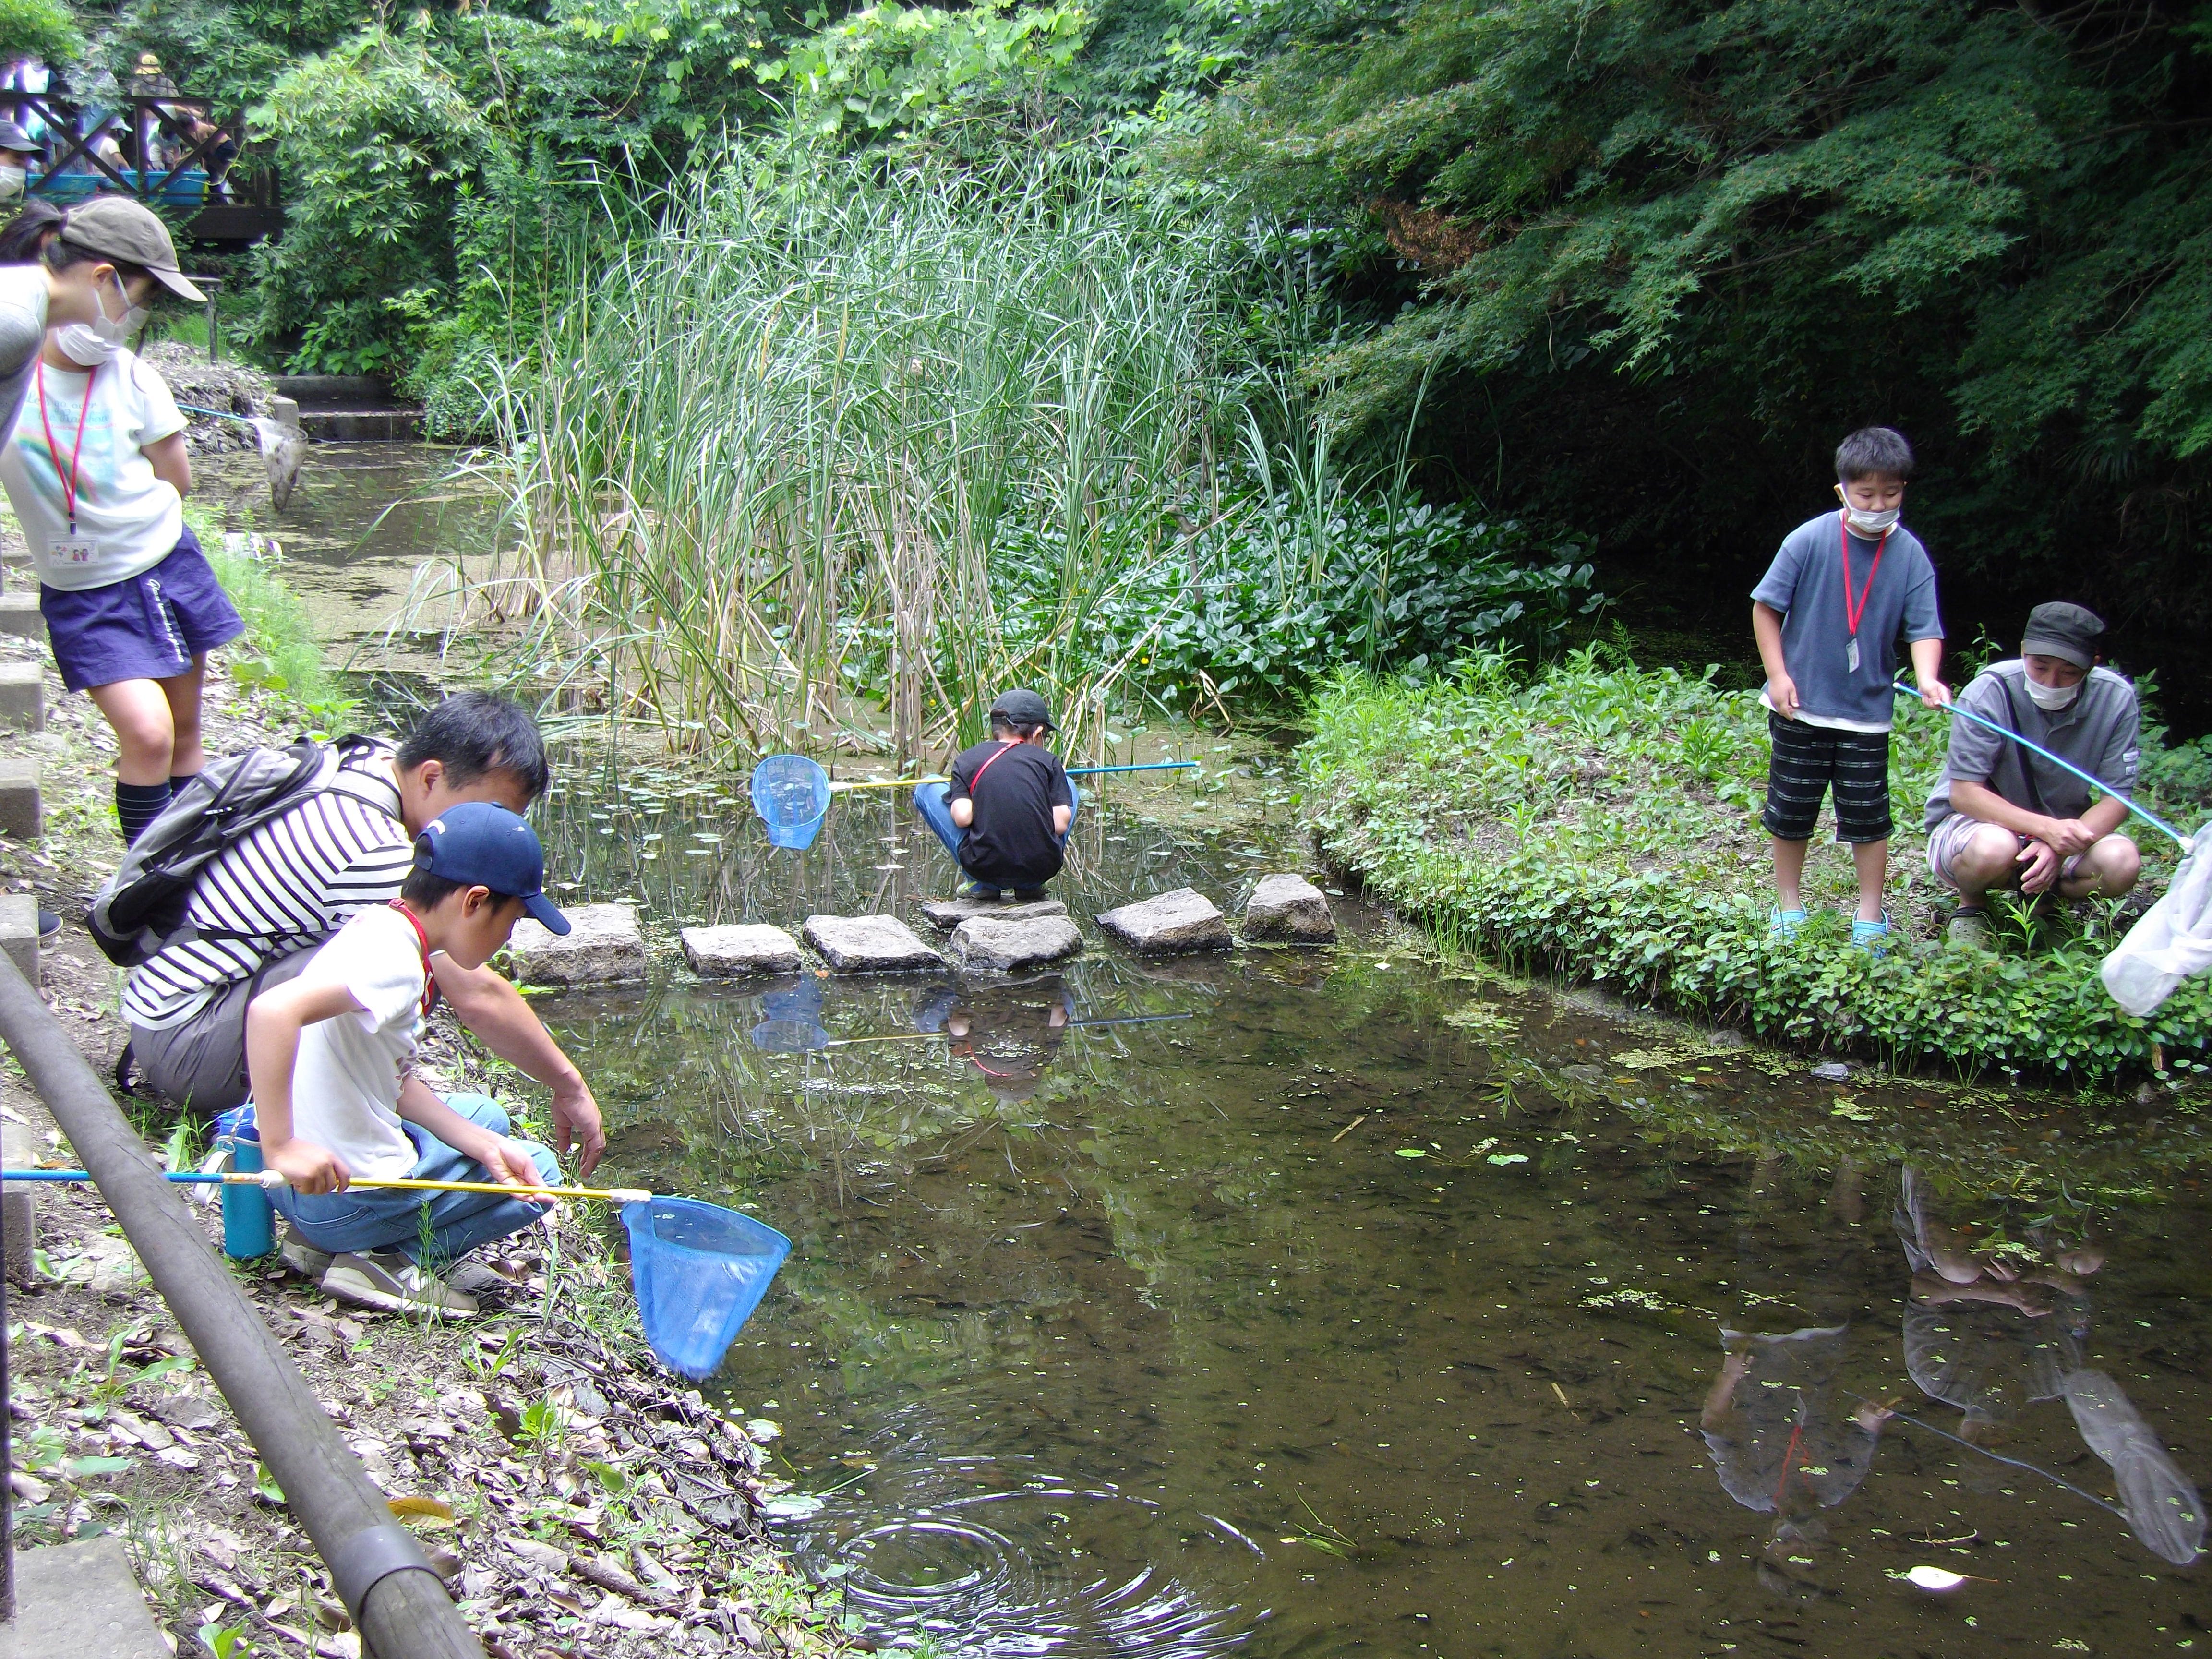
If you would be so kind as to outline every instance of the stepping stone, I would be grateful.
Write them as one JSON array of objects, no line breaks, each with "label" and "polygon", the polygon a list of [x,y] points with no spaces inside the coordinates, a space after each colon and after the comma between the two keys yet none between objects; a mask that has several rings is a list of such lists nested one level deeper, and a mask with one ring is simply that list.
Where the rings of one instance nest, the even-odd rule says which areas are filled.
[{"label": "stepping stone", "polygon": [[15,1571],[17,1607],[15,1620],[0,1629],[0,1655],[82,1655],[82,1659],[170,1659],[170,1650],[155,1626],[118,1534],[109,1533],[88,1540],[16,1552]]},{"label": "stepping stone", "polygon": [[1187,887],[1102,913],[1096,919],[1101,927],[1141,954],[1159,955],[1231,948],[1234,942],[1224,915],[1211,901],[1193,889]]},{"label": "stepping stone", "polygon": [[1296,874],[1277,873],[1262,877],[1246,902],[1242,918],[1242,933],[1246,940],[1281,940],[1298,944],[1325,944],[1334,940],[1337,930],[1325,895],[1314,884]]},{"label": "stepping stone", "polygon": [[0,662],[0,725],[35,732],[45,728],[43,671],[37,662]]},{"label": "stepping stone", "polygon": [[644,979],[647,963],[645,944],[633,907],[617,902],[561,907],[573,929],[568,935],[556,935],[527,917],[516,925],[509,946],[516,979],[529,984],[568,987],[621,983]]},{"label": "stepping stone", "polygon": [[924,918],[941,931],[951,931],[972,918],[987,916],[1008,921],[1024,921],[1040,917],[1065,916],[1066,913],[1063,902],[1049,899],[1018,903],[994,899],[960,897],[946,900],[924,901],[919,907]]},{"label": "stepping stone", "polygon": [[35,761],[19,757],[0,758],[0,833],[21,840],[37,840],[43,833],[43,819],[39,769]]},{"label": "stepping stone", "polygon": [[[36,1182],[12,1182],[0,1185],[0,1222],[4,1222],[4,1250],[0,1250],[0,1262],[10,1281],[27,1286],[35,1282],[35,1252],[38,1247]],[[41,1149],[28,1126],[0,1123],[0,1163],[9,1168],[35,1167],[41,1160]]]},{"label": "stepping stone", "polygon": [[681,943],[685,959],[693,970],[704,977],[738,977],[794,973],[804,966],[798,942],[786,931],[769,925],[725,925],[682,929]]},{"label": "stepping stone", "polygon": [[801,928],[805,942],[839,973],[897,972],[943,968],[944,959],[896,917],[879,914],[848,917],[818,915],[808,917]]},{"label": "stepping stone", "polygon": [[1081,934],[1064,914],[1036,915],[1020,919],[996,916],[976,916],[962,922],[953,932],[945,946],[945,957],[954,967],[967,971],[1012,972],[1059,961],[1079,953],[1082,948]]},{"label": "stepping stone", "polygon": [[0,950],[3,950],[28,984],[37,988],[41,983],[38,905],[33,894],[0,894]]},{"label": "stepping stone", "polygon": [[43,640],[46,635],[46,624],[40,605],[40,596],[34,589],[0,592],[0,633],[33,640]]}]

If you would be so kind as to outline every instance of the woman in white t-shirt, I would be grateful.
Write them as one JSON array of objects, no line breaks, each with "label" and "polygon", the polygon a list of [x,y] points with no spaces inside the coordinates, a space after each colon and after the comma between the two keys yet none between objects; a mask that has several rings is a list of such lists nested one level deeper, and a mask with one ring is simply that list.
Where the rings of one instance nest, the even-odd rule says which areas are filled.
[{"label": "woman in white t-shirt", "polygon": [[149,210],[124,197],[100,197],[68,212],[42,259],[51,272],[89,283],[98,304],[97,319],[49,329],[0,456],[0,479],[27,536],[56,662],[67,689],[88,692],[118,736],[117,816],[125,842],[134,840],[202,765],[201,692],[207,653],[245,630],[182,516],[181,500],[191,485],[182,418],[162,379],[121,343],[146,320],[143,307],[162,286],[188,300],[200,294],[180,273],[169,232]]}]

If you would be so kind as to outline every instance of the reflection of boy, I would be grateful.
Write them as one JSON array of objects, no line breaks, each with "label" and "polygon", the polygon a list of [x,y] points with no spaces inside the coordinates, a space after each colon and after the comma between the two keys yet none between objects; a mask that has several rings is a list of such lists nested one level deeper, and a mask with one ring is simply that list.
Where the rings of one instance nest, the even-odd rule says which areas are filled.
[{"label": "reflection of boy", "polygon": [[[316,953],[300,976],[260,994],[246,1012],[247,1060],[264,1164],[290,1181],[271,1200],[307,1246],[331,1256],[320,1283],[331,1295],[380,1308],[477,1311],[474,1297],[434,1274],[423,1243],[442,1264],[538,1218],[544,1212],[526,1194],[559,1174],[550,1149],[508,1138],[507,1115],[485,1096],[439,1097],[411,1068],[431,995],[429,957],[441,951],[471,971],[501,948],[526,912],[557,933],[570,925],[543,895],[543,854],[534,833],[518,815],[487,801],[450,806],[417,837],[414,866],[397,901],[359,912]],[[359,1188],[354,1181],[394,1178],[498,1183],[515,1194]]]},{"label": "reflection of boy", "polygon": [[944,1029],[951,1039],[950,1054],[966,1061],[982,1075],[995,1097],[1008,1103],[1029,1097],[1064,1042],[1068,1020],[1068,1003],[1066,990],[1055,978],[1043,984],[962,998],[946,1014]]},{"label": "reflection of boy", "polygon": [[1865,1480],[1887,1412],[1864,1405],[1852,1416],[1838,1419],[1829,1404],[1848,1337],[1848,1324],[1772,1335],[1723,1330],[1724,1364],[1705,1403],[1700,1425],[1721,1483],[1732,1498],[1748,1509],[1792,1522],[1840,1504]]},{"label": "reflection of boy", "polygon": [[1041,897],[1044,885],[1064,865],[1066,840],[1079,803],[1077,792],[1058,757],[1043,746],[1045,733],[1055,729],[1044,702],[1035,691],[1014,690],[1000,696],[990,710],[993,740],[965,750],[952,763],[949,784],[921,784],[913,795],[915,807],[970,879],[967,896],[994,896],[1010,888],[1020,900]]},{"label": "reflection of boy", "polygon": [[1770,929],[1787,938],[1807,919],[1800,885],[1823,797],[1832,789],[1838,840],[1852,846],[1858,888],[1852,943],[1878,951],[1889,930],[1882,906],[1892,818],[1887,783],[1896,639],[1905,635],[1923,698],[1931,708],[1950,701],[1939,676],[1942,642],[1933,568],[1919,540],[1898,522],[1913,454],[1901,434],[1871,427],[1848,435],[1835,454],[1841,511],[1820,514],[1790,533],[1753,594],[1753,630],[1768,681],[1761,702],[1768,710],[1772,750],[1764,823],[1771,836],[1778,899]]}]

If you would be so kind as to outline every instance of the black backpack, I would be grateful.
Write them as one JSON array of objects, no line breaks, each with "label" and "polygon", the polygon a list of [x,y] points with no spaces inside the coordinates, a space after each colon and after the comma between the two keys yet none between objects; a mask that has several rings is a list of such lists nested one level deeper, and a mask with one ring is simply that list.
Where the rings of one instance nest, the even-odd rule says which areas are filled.
[{"label": "black backpack", "polygon": [[315,795],[340,784],[339,768],[374,744],[368,738],[345,737],[331,744],[305,738],[285,748],[257,747],[215,760],[187,784],[130,848],[121,865],[97,891],[88,921],[89,931],[107,957],[120,966],[137,966],[175,942],[217,934],[187,926],[187,908],[197,878],[210,861],[258,827]]}]

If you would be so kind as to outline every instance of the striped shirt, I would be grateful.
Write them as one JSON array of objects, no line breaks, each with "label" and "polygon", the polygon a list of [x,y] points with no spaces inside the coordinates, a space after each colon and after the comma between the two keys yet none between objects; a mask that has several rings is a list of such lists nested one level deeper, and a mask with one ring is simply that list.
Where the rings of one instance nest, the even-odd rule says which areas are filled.
[{"label": "striped shirt", "polygon": [[196,883],[186,912],[187,925],[221,937],[191,939],[171,945],[131,971],[122,995],[122,1012],[132,1026],[157,1030],[188,1021],[220,993],[276,959],[325,940],[356,913],[396,897],[412,864],[412,843],[403,823],[391,747],[377,744],[343,765],[333,785],[257,828],[210,862]]}]

